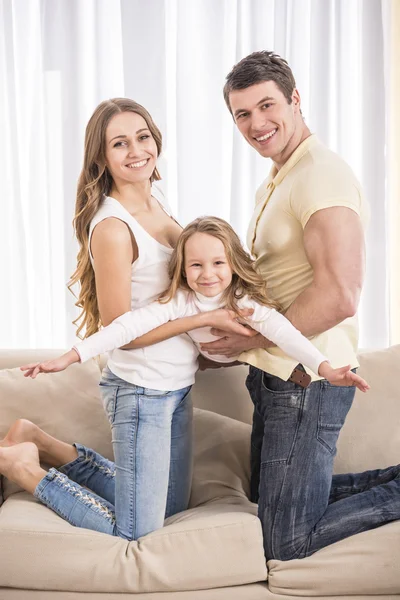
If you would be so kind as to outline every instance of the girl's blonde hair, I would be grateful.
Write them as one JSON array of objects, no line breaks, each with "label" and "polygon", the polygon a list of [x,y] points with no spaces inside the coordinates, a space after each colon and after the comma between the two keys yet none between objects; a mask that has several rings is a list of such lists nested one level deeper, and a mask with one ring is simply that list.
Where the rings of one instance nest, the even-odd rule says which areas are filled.
[{"label": "girl's blonde hair", "polygon": [[204,233],[219,239],[223,244],[228,262],[233,272],[232,281],[221,297],[225,307],[237,312],[238,308],[237,301],[247,295],[260,304],[279,309],[279,304],[269,297],[265,281],[255,268],[254,263],[250,256],[244,249],[238,236],[230,225],[225,221],[217,217],[204,216],[196,219],[186,226],[179,238],[170,260],[169,267],[169,274],[171,281],[169,286],[159,299],[163,303],[169,302],[180,288],[190,291],[185,275],[185,245],[189,238],[196,233]]},{"label": "girl's blonde hair", "polygon": [[[122,98],[116,98],[100,103],[95,110],[86,127],[83,167],[78,181],[75,214],[73,225],[80,247],[77,258],[77,267],[70,280],[68,286],[70,290],[76,283],[80,284],[79,296],[75,305],[83,310],[73,323],[77,325],[77,336],[82,337],[87,337],[99,330],[101,323],[95,284],[95,276],[89,254],[89,233],[90,223],[100,206],[103,196],[110,193],[113,181],[106,165],[106,130],[111,120],[116,114],[126,112],[133,112],[143,117],[152,136],[156,142],[158,157],[162,150],[162,136],[149,113],[144,107],[130,99]],[[156,167],[150,178],[150,183],[161,179]],[[80,335],[83,328],[85,330],[84,335]]]}]

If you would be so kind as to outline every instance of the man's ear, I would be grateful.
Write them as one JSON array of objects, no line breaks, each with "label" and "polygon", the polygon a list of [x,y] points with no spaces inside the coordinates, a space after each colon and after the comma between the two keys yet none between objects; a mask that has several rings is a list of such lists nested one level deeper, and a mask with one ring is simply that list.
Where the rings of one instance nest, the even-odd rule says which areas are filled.
[{"label": "man's ear", "polygon": [[292,96],[292,103],[295,109],[299,111],[300,112],[301,99],[300,96],[299,92],[296,87],[293,91]]}]

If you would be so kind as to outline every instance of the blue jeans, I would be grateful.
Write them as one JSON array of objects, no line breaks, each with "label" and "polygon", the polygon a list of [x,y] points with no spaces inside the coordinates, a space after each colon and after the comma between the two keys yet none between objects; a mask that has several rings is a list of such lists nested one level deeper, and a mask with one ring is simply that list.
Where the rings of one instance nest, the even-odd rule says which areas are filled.
[{"label": "blue jeans", "polygon": [[192,405],[189,386],[177,391],[162,391],[139,387],[124,381],[105,368],[100,385],[104,407],[111,425],[115,464],[92,450],[75,443],[79,458],[57,470],[52,468],[36,487],[35,496],[42,502],[73,525],[86,528],[131,540],[136,539],[162,527],[165,518],[186,509],[189,501],[192,470]]},{"label": "blue jeans", "polygon": [[254,405],[253,425],[251,440],[251,500],[258,503],[258,514],[262,524],[266,559],[287,560],[306,557],[329,544],[400,518],[400,466],[354,474],[333,475],[333,464],[338,436],[354,399],[355,387],[334,387],[325,380],[313,382],[305,389],[298,385],[268,374],[251,366],[246,383]]}]

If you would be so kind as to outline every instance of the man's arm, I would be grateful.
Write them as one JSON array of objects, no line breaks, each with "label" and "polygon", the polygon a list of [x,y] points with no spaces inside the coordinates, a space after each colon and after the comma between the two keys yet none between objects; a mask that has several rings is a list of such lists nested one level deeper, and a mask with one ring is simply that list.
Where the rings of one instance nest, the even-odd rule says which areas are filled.
[{"label": "man's arm", "polygon": [[[284,314],[302,334],[308,337],[318,334],[331,328],[356,312],[363,281],[365,264],[365,251],[363,230],[360,219],[356,212],[346,207],[330,207],[318,211],[311,216],[304,230],[304,248],[314,274],[312,284],[300,294]],[[273,345],[261,335],[244,339],[239,336],[231,336],[220,330],[212,330],[213,335],[220,335],[222,339],[200,346],[210,354],[223,354],[233,357],[243,351],[259,347],[269,347]]]},{"label": "man's arm", "polygon": [[304,246],[307,257],[314,273],[312,284],[300,294],[284,314],[301,333],[308,337],[324,332],[356,313],[363,282],[365,265],[365,250],[363,230],[359,216],[351,209],[344,207],[332,207],[317,211],[311,216],[304,230]]}]

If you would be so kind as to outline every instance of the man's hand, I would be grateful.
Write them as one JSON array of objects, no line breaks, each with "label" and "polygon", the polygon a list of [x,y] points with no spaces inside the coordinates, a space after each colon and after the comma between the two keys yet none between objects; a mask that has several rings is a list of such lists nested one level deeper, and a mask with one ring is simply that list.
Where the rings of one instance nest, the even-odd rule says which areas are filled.
[{"label": "man's hand", "polygon": [[224,355],[228,357],[237,357],[241,352],[257,348],[265,348],[274,346],[274,344],[252,329],[248,328],[249,336],[245,337],[241,335],[229,334],[225,331],[212,328],[211,333],[216,336],[220,336],[220,339],[211,342],[200,344],[201,350],[206,352],[211,355]]}]

